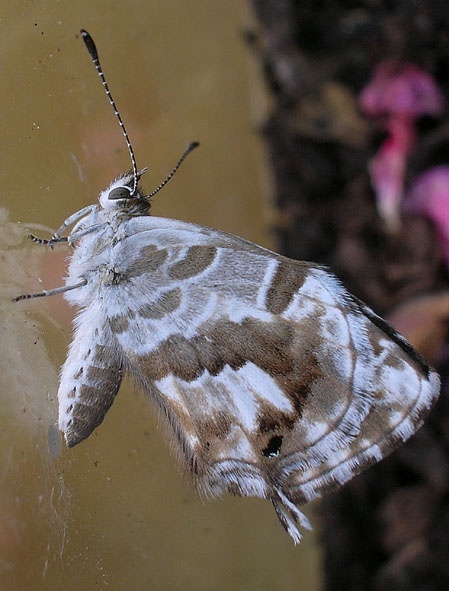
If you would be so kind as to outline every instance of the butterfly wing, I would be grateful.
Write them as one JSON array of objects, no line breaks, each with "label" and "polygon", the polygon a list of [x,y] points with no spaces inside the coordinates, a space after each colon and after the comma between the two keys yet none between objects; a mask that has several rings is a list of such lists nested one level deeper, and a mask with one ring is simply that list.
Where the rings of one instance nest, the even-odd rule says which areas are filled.
[{"label": "butterfly wing", "polygon": [[439,377],[401,336],[363,304],[349,294],[334,276],[319,266],[287,259],[236,237],[178,221],[153,218],[137,219],[112,257],[113,266],[122,279],[108,294],[109,325],[132,375],[154,399],[166,417],[185,460],[204,493],[219,494],[225,491],[241,495],[271,499],[281,522],[296,542],[301,538],[297,525],[309,525],[296,506],[334,489],[386,455],[416,431],[439,392]]}]

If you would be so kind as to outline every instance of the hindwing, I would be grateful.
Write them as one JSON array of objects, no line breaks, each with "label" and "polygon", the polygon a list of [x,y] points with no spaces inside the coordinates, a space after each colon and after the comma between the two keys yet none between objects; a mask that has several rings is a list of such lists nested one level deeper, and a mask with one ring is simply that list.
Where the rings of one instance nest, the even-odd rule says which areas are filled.
[{"label": "hindwing", "polygon": [[177,221],[148,218],[144,229],[129,237],[112,258],[112,266],[121,278],[117,284],[104,287],[108,325],[128,370],[157,403],[172,430],[184,460],[194,474],[200,489],[209,494],[230,493],[271,499],[281,522],[296,541],[301,538],[296,524],[308,525],[296,507],[341,485],[374,462],[381,459],[416,431],[439,391],[439,377],[400,335],[367,307],[349,294],[334,276],[318,265],[290,260],[238,238]]}]

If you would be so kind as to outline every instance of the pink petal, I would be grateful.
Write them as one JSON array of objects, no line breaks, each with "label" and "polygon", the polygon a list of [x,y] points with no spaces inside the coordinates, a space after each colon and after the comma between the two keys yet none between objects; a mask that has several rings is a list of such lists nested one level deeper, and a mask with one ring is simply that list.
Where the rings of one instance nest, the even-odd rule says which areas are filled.
[{"label": "pink petal", "polygon": [[419,176],[412,185],[404,201],[404,210],[422,215],[431,219],[436,226],[445,251],[446,259],[449,264],[449,166],[439,166],[431,169]]},{"label": "pink petal", "polygon": [[384,142],[369,165],[371,183],[376,196],[376,203],[380,217],[384,220],[388,228],[393,231],[399,227],[399,219],[400,205],[403,193],[405,171],[408,154],[413,143],[414,135],[413,125],[409,119],[396,118],[392,117],[387,125],[391,135]]},{"label": "pink petal", "polygon": [[372,80],[362,91],[359,97],[360,106],[369,116],[376,116],[393,113],[413,118],[428,114],[433,115],[441,114],[445,107],[445,100],[434,79],[426,72],[412,63],[400,64],[389,60],[380,63],[375,70]]}]

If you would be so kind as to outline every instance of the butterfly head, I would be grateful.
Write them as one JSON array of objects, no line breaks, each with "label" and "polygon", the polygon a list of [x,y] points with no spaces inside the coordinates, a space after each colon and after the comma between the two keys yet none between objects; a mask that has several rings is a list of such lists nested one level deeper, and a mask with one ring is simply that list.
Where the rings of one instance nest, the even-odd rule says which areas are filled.
[{"label": "butterfly head", "polygon": [[150,199],[159,192],[171,179],[177,171],[187,155],[200,144],[197,142],[191,142],[187,147],[172,170],[164,180],[148,195],[144,195],[138,185],[139,178],[147,171],[147,167],[138,172],[134,173],[134,171],[121,176],[114,180],[108,188],[100,194],[99,199],[100,205],[103,210],[110,212],[128,213],[130,215],[149,215]]},{"label": "butterfly head", "polygon": [[[114,179],[108,188],[100,193],[99,199],[100,207],[107,212],[119,212],[128,213],[131,215],[148,215],[150,206],[149,198],[144,194],[139,186],[134,183],[134,174],[131,172]],[[141,176],[147,171],[146,167],[136,174],[138,182]]]}]

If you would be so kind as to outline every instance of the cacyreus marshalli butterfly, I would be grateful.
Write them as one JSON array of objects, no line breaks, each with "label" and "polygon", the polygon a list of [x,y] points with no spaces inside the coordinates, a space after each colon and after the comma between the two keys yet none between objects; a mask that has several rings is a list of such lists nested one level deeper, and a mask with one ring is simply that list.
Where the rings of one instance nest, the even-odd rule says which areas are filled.
[{"label": "cacyreus marshalli butterfly", "polygon": [[298,506],[337,488],[374,463],[386,456],[418,429],[439,393],[439,376],[401,335],[359,300],[347,292],[336,277],[321,265],[291,260],[233,235],[185,222],[149,216],[150,199],[163,187],[196,144],[191,144],[165,181],[147,196],[137,184],[145,170],[138,171],[132,146],[103,74],[92,37],[83,29],[81,33],[124,135],[132,163],[132,172],[119,176],[99,195],[99,203],[87,206],[67,218],[49,241],[32,237],[35,242],[51,246],[66,243],[74,247],[64,287],[17,297],[15,301],[63,292],[68,302],[78,309],[72,342],[61,372],[59,391],[59,425],[69,448],[85,440],[102,421],[117,395],[124,374],[128,372],[160,409],[175,442],[182,462],[189,468],[200,490],[211,496],[226,493],[270,499],[280,521],[296,543],[302,538],[298,527],[311,528]]}]

